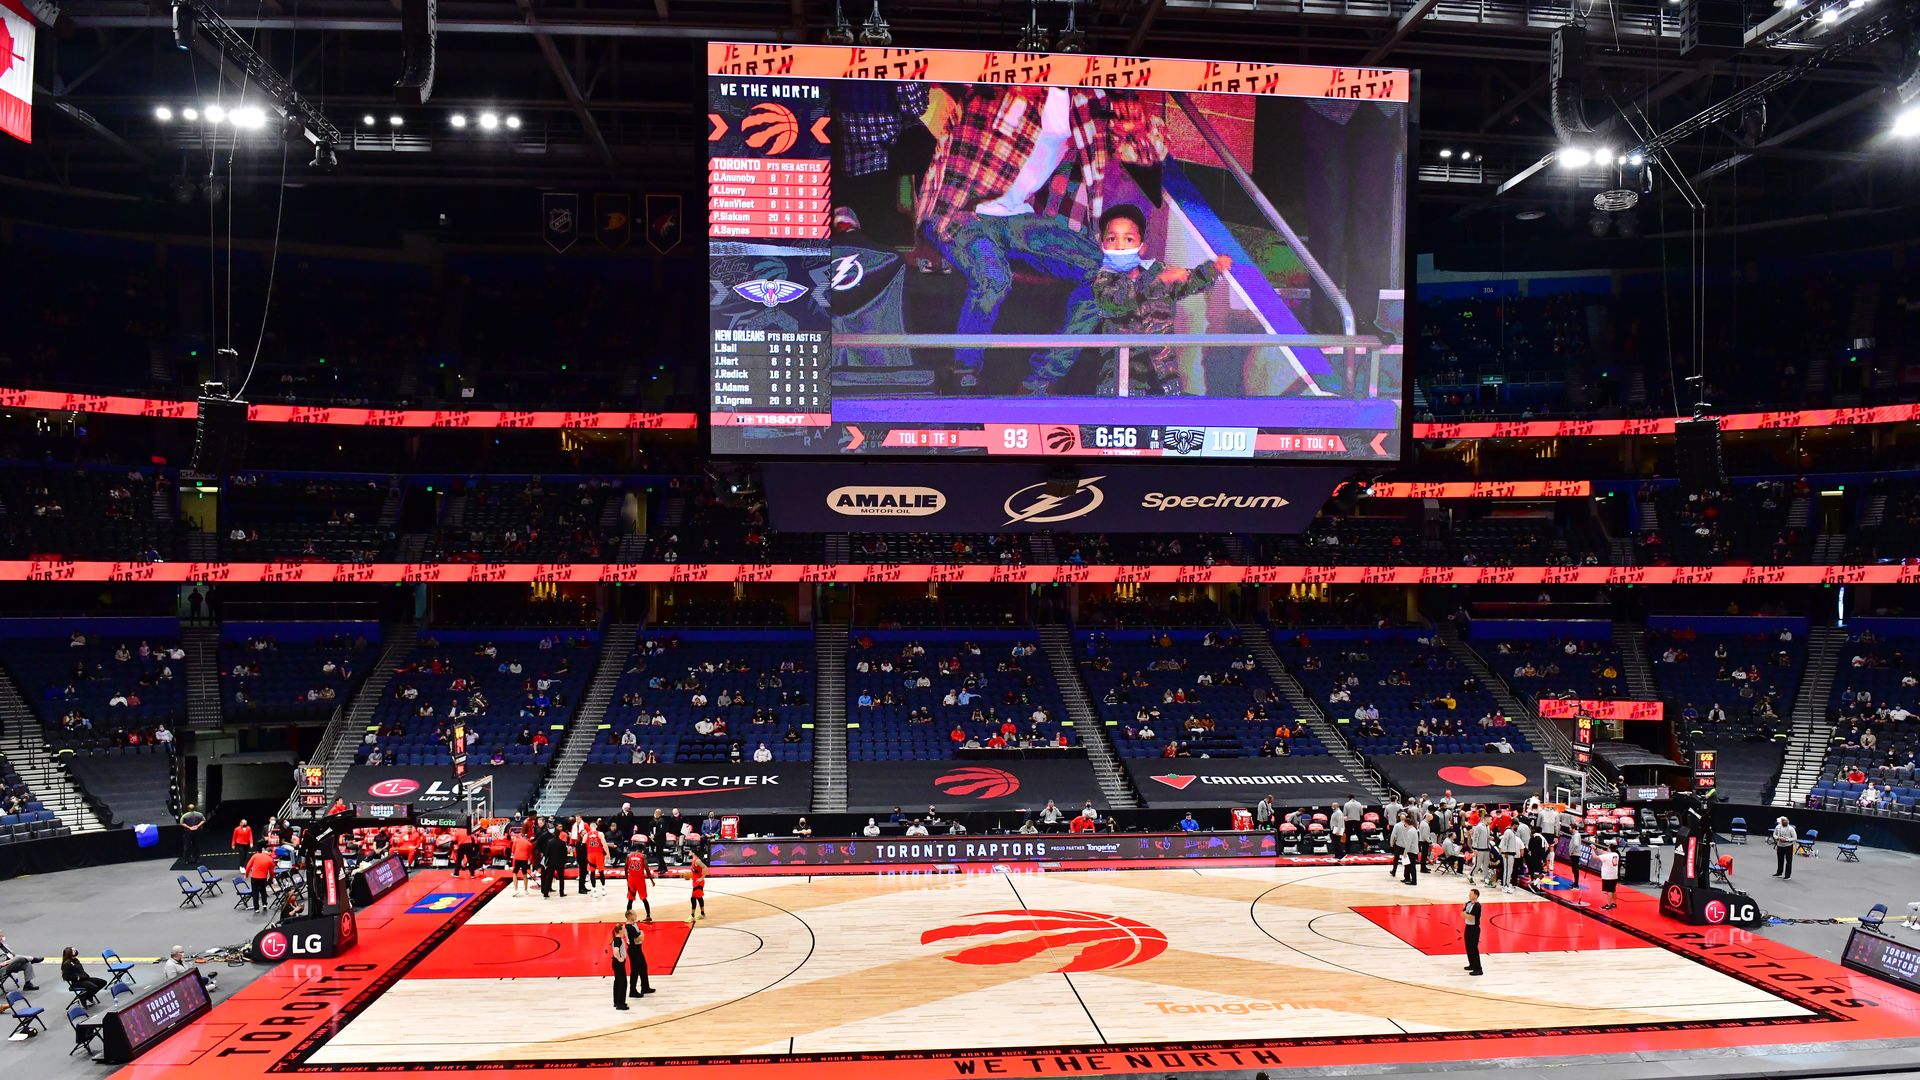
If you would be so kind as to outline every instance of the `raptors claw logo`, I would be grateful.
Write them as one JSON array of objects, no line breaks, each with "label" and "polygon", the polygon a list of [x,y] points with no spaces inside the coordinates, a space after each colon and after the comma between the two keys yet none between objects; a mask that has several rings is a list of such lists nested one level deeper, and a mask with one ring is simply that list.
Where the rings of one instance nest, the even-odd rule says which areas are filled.
[{"label": "raptors claw logo", "polygon": [[1164,933],[1140,921],[1102,913],[1070,910],[1023,909],[980,912],[967,918],[995,918],[1001,921],[954,924],[926,931],[920,936],[923,944],[961,937],[1026,934],[1020,937],[1003,936],[998,940],[945,955],[947,960],[970,965],[1002,965],[1018,963],[1059,949],[1078,948],[1066,962],[1051,970],[1058,972],[1090,971],[1130,966],[1150,960],[1166,951],[1170,944]]}]

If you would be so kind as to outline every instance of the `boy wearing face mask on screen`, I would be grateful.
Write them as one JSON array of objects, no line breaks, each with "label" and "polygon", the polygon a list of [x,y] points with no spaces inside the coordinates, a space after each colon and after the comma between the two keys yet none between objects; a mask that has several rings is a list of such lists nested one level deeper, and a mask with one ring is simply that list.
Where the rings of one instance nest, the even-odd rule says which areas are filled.
[{"label": "boy wearing face mask on screen", "polygon": [[[1142,258],[1146,222],[1144,212],[1132,204],[1118,204],[1103,212],[1099,223],[1103,262],[1091,285],[1101,315],[1100,334],[1166,334],[1173,330],[1176,302],[1208,289],[1232,264],[1224,254],[1191,269],[1160,266],[1155,260]],[[1176,349],[1170,346],[1131,348],[1129,366],[1129,395],[1179,395],[1183,390]],[[1104,363],[1098,394],[1117,394],[1115,362],[1111,357]]]}]

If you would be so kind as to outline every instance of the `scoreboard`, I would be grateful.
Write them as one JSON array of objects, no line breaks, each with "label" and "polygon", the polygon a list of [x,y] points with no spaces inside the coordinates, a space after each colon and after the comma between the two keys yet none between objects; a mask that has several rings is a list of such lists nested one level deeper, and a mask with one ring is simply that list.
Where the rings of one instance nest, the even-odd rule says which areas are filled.
[{"label": "scoreboard", "polygon": [[[1093,457],[1192,460],[1398,461],[1404,432],[1405,202],[1413,75],[1403,70],[1011,53],[718,43],[709,45],[707,201],[711,450],[720,455]],[[1323,163],[1363,178],[1335,193],[1318,183]]]}]

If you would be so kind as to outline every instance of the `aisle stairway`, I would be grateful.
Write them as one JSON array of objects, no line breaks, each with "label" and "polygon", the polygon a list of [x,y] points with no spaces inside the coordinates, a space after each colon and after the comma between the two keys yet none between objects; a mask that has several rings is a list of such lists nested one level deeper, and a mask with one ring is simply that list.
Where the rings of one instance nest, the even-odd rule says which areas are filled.
[{"label": "aisle stairway", "polygon": [[1344,768],[1348,777],[1357,780],[1365,789],[1371,801],[1386,802],[1387,790],[1384,781],[1347,739],[1340,726],[1332,721],[1313,697],[1286,668],[1273,647],[1267,627],[1254,623],[1235,625],[1245,644],[1287,703],[1293,716],[1302,722]]},{"label": "aisle stairway", "polygon": [[1809,636],[1807,664],[1791,714],[1791,737],[1779,780],[1775,785],[1774,804],[1782,806],[1803,806],[1818,777],[1835,728],[1829,705],[1841,652],[1848,638],[1844,627],[1813,627]]},{"label": "aisle stairway", "polygon": [[557,813],[571,790],[605,723],[605,716],[621,677],[634,654],[639,627],[638,623],[615,623],[608,626],[602,636],[594,675],[566,732],[534,802],[535,812],[545,817]]},{"label": "aisle stairway", "polygon": [[1622,670],[1630,699],[1640,701],[1654,701],[1660,699],[1659,689],[1648,658],[1645,643],[1644,627],[1616,621],[1613,632],[1613,640],[1622,660]]},{"label": "aisle stairway", "polygon": [[[1541,721],[1532,705],[1520,695],[1467,644],[1451,625],[1436,629],[1436,637],[1462,665],[1475,676],[1494,698],[1502,713],[1525,733],[1529,742],[1553,765],[1572,768],[1572,747],[1569,739],[1557,726]],[[1589,797],[1605,797],[1616,791],[1613,782],[1595,766],[1586,769]]]},{"label": "aisle stairway", "polygon": [[44,730],[9,674],[0,667],[0,751],[28,787],[33,797],[55,814],[59,821],[74,833],[95,832],[104,830],[103,820],[88,805],[82,792],[47,748]]},{"label": "aisle stairway", "polygon": [[219,648],[220,633],[217,627],[204,625],[184,626],[181,631],[182,647],[186,653],[186,684],[189,728],[193,730],[218,730],[222,724]]},{"label": "aisle stairway", "polygon": [[[381,656],[351,701],[345,707],[336,709],[308,763],[320,763],[326,770],[325,786],[329,793],[336,791],[352,764],[365,731],[373,724],[376,709],[385,694],[397,668],[413,651],[417,643],[418,628],[410,624],[387,627]],[[297,791],[282,808],[281,817],[290,817],[298,814]]]},{"label": "aisle stairway", "polygon": [[1099,783],[1104,799],[1112,809],[1134,809],[1140,806],[1139,799],[1116,752],[1080,673],[1071,627],[1063,623],[1049,623],[1039,626],[1040,644],[1047,657],[1064,705]]},{"label": "aisle stairway", "polygon": [[848,802],[848,764],[846,698],[846,657],[850,629],[846,623],[823,622],[815,624],[815,703],[813,727],[813,785],[811,807],[815,813],[845,812]]}]

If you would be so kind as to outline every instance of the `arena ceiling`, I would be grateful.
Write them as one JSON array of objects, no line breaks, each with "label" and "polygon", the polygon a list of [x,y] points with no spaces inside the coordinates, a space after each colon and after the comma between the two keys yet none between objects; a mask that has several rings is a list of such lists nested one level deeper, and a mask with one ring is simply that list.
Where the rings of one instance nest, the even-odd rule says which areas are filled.
[{"label": "arena ceiling", "polygon": [[[429,104],[397,108],[391,86],[402,68],[398,0],[229,0],[211,3],[348,136],[332,176],[295,162],[290,174],[302,184],[454,190],[549,187],[697,190],[703,142],[702,43],[708,39],[816,42],[835,15],[829,0],[447,0],[439,4],[438,77]],[[1048,0],[882,0],[897,46],[1011,48],[1032,16],[1058,33],[1071,8],[1092,52],[1415,67],[1422,72],[1418,199],[1422,231],[1508,229],[1518,211],[1543,208],[1564,230],[1583,233],[1592,194],[1614,183],[1548,167],[1500,189],[1556,148],[1548,101],[1548,35],[1577,17],[1587,26],[1597,78],[1644,130],[1667,130],[1762,79],[1811,60],[1823,42],[1791,34],[1772,44],[1682,51],[1679,6],[1643,0],[1578,5],[1525,0]],[[167,200],[171,179],[209,152],[232,153],[233,185],[278,181],[282,157],[272,136],[211,144],[205,126],[156,120],[154,108],[211,98],[221,76],[209,62],[175,47],[165,0],[65,0],[53,30],[42,30],[36,84],[42,118],[34,146],[0,149],[0,172],[15,185]],[[1917,141],[1887,138],[1906,38],[1896,31],[1873,44],[1824,61],[1764,99],[1764,121],[1752,110],[1711,121],[1669,149],[1669,164],[1701,193],[1704,225],[1722,231],[1902,213],[1913,199]],[[1649,237],[1686,228],[1691,216],[1680,185],[1656,177],[1640,230]],[[1872,0],[1850,10],[1840,29],[1878,19],[1897,29],[1912,20],[1911,0]],[[1734,39],[1778,13],[1769,2],[1731,3],[1716,9]],[[452,127],[452,114],[518,116],[518,130]],[[1623,148],[1636,142],[1616,113],[1604,138]],[[858,26],[872,0],[846,0],[846,16]],[[1441,148],[1471,153],[1470,165],[1438,157]]]}]

